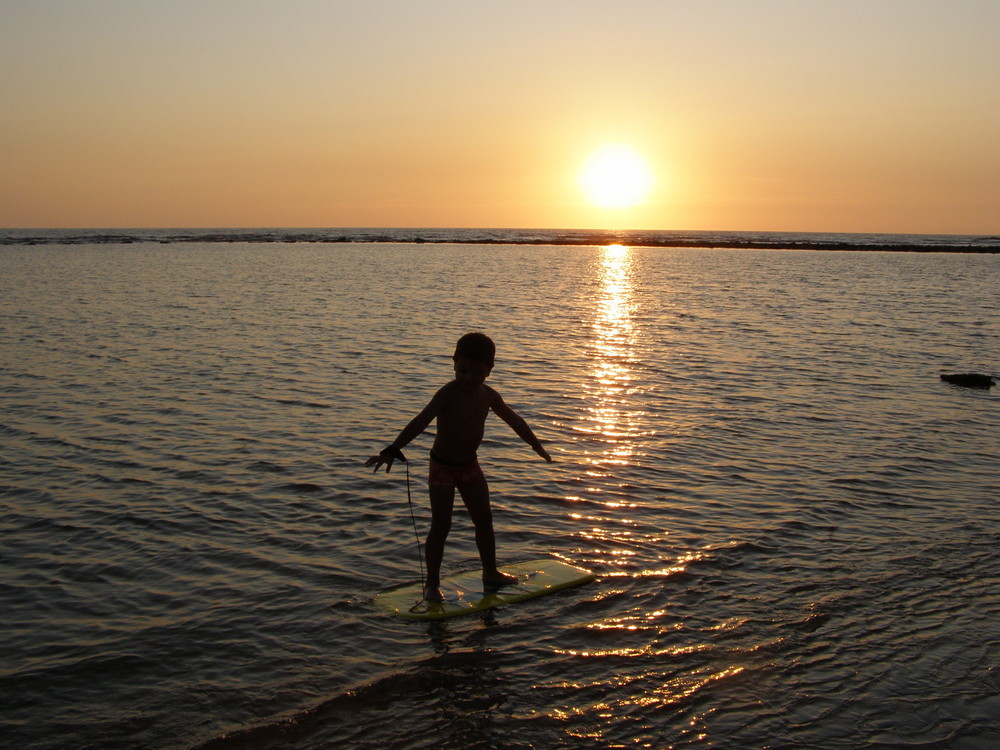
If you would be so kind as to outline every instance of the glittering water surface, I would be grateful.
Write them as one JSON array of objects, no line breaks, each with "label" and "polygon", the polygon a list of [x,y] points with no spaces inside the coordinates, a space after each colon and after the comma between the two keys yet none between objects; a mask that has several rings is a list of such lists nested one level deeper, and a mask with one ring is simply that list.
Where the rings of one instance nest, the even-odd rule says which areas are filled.
[{"label": "glittering water surface", "polygon": [[[0,252],[0,481],[2,485],[0,745],[13,748],[253,748],[922,747],[995,748],[1000,742],[999,393],[945,385],[939,372],[999,370],[998,256],[603,247],[141,243],[3,248]],[[493,334],[500,350],[491,382],[547,442],[558,463],[546,466],[498,420],[490,423],[481,456],[493,489],[502,560],[555,556],[598,572],[597,583],[483,615],[426,625],[378,613],[372,595],[420,575],[402,471],[372,476],[360,464],[395,435],[449,376],[454,339],[473,328]],[[446,553],[446,570],[476,566],[470,523],[459,514]],[[419,523],[425,528],[424,436],[407,449]]]}]

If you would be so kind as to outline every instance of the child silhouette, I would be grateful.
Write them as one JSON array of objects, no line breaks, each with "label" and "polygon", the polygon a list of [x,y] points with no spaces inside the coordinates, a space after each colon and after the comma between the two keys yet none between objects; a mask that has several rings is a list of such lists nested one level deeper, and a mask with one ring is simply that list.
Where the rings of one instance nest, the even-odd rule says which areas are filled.
[{"label": "child silhouette", "polygon": [[523,418],[504,402],[499,393],[485,383],[494,365],[495,343],[483,333],[468,333],[459,339],[453,356],[455,379],[440,388],[425,408],[405,426],[393,443],[366,461],[366,466],[374,466],[375,473],[384,464],[388,473],[395,459],[402,458],[401,449],[420,434],[436,419],[436,437],[430,454],[428,489],[432,513],[431,526],[426,541],[427,576],[423,597],[430,602],[444,601],[440,587],[440,571],[445,544],[451,525],[455,492],[457,488],[475,526],[475,537],[482,565],[484,590],[494,591],[502,586],[516,583],[517,579],[498,570],[496,563],[496,548],[488,483],[478,462],[477,451],[483,437],[486,418],[491,411],[502,419],[540,456],[551,463],[552,459]]}]

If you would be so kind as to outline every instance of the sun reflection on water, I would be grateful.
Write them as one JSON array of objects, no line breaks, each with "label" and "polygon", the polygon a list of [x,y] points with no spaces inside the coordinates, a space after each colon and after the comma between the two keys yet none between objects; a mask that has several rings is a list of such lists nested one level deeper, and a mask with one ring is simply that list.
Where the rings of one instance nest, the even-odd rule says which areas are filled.
[{"label": "sun reflection on water", "polygon": [[599,284],[594,324],[593,357],[590,382],[584,386],[591,396],[588,431],[603,443],[602,454],[591,462],[627,465],[634,452],[633,439],[638,431],[636,416],[628,410],[626,398],[630,392],[635,377],[632,370],[632,349],[635,342],[633,272],[632,249],[621,245],[610,245],[603,248],[596,271]]}]

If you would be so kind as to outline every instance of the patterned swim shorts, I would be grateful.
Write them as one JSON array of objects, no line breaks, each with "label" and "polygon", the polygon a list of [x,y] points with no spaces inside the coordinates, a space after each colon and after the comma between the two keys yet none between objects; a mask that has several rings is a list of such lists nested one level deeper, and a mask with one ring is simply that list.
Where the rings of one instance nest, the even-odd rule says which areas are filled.
[{"label": "patterned swim shorts", "polygon": [[485,477],[477,458],[467,464],[459,465],[443,462],[432,452],[430,456],[428,482],[429,486],[435,486],[452,488],[472,482]]}]

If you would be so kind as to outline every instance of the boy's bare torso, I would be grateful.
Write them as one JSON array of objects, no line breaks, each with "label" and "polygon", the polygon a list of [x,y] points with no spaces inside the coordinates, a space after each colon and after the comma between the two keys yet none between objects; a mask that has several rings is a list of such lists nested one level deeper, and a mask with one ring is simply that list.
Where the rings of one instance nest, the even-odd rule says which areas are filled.
[{"label": "boy's bare torso", "polygon": [[445,463],[466,464],[475,460],[478,448],[484,436],[485,421],[491,409],[498,399],[498,394],[490,386],[480,385],[470,388],[453,380],[441,388],[435,396],[439,407],[436,418],[436,435],[433,447],[433,453]]}]

